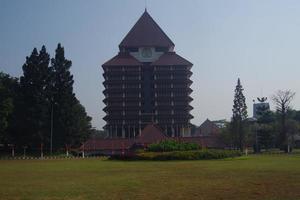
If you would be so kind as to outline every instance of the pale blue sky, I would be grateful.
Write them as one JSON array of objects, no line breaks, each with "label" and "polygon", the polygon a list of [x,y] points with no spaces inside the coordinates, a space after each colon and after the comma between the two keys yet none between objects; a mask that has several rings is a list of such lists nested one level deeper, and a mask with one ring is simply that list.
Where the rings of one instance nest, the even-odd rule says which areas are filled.
[{"label": "pale blue sky", "polygon": [[[191,78],[194,82],[192,86],[194,102],[192,102],[194,118],[192,122],[197,125],[207,118],[214,119],[230,118],[232,106],[234,87],[239,76],[244,87],[250,116],[252,116],[252,98],[263,95],[269,97],[278,89],[290,89],[296,92],[296,97],[292,104],[294,108],[300,109],[300,1],[284,0],[280,1],[272,0],[253,0],[249,1],[233,0],[189,0],[185,1],[179,0],[147,0],[148,11],[151,15],[175,44],[175,51],[193,63],[193,74]],[[73,61],[73,65],[71,70],[74,75],[76,95],[85,107],[89,115],[93,117],[93,126],[101,129],[104,124],[102,84],[103,79],[101,65],[118,52],[118,45],[143,12],[145,5],[144,0],[109,0],[105,1],[95,0],[50,0],[46,1],[36,0],[0,0],[0,70],[15,76],[20,76],[25,57],[29,55],[34,47],[40,48],[44,43],[52,57],[56,46],[60,42],[65,48],[67,58]]]}]

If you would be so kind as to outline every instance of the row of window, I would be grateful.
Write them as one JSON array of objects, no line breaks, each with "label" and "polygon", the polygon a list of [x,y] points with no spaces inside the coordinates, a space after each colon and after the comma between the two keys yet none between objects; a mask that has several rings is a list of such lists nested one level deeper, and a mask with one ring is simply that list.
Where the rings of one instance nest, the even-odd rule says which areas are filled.
[{"label": "row of window", "polygon": [[[131,71],[141,71],[142,69],[142,67],[140,66],[116,66],[112,67],[104,67],[104,71],[106,72],[110,72]],[[156,71],[189,71],[190,67],[182,66],[154,66],[153,70]]]}]

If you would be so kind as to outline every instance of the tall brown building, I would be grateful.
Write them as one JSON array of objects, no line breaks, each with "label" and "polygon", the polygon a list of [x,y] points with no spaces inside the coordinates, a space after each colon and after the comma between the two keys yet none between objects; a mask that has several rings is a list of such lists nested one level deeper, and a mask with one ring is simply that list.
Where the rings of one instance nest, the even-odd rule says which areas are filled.
[{"label": "tall brown building", "polygon": [[104,102],[106,106],[104,110],[107,115],[103,118],[106,122],[105,128],[109,133],[111,137],[118,137],[129,138],[137,136],[146,125],[150,123],[156,123],[168,136],[190,136],[190,120],[192,116],[189,111],[193,108],[189,105],[192,100],[189,94],[193,91],[189,88],[193,81],[190,80],[192,63],[191,63],[174,52],[174,44],[152,18],[146,10],[122,41],[119,46],[120,53],[102,65],[104,72],[104,85],[105,89],[103,92],[105,96]]}]

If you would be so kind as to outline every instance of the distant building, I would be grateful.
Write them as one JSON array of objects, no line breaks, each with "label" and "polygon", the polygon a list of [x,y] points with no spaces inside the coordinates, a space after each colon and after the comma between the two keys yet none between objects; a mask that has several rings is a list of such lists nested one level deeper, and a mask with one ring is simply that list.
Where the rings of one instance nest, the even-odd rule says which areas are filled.
[{"label": "distant building", "polygon": [[193,136],[215,136],[219,135],[220,129],[217,125],[217,124],[212,121],[211,121],[208,119],[206,119],[198,128],[197,127]]},{"label": "distant building", "polygon": [[119,45],[119,53],[114,57],[102,65],[104,72],[103,76],[104,80],[103,84],[105,88],[103,92],[106,98],[103,101],[106,105],[104,109],[106,115],[103,119],[107,122],[104,128],[108,133],[111,138],[134,138],[141,134],[141,132],[149,123],[155,123],[166,135],[175,137],[191,135],[191,126],[190,121],[193,117],[190,113],[193,107],[189,105],[192,100],[190,96],[192,90],[189,86],[193,83],[190,79],[192,74],[191,70],[192,64],[188,61],[174,52],[174,44],[147,12],[146,10]]},{"label": "distant building", "polygon": [[295,135],[293,138],[295,144],[295,148],[300,148],[300,135],[298,134],[299,135]]},{"label": "distant building", "polygon": [[220,138],[221,128],[223,128],[225,125],[226,121],[224,120],[217,121],[215,122],[208,119],[207,119],[198,127],[197,127],[192,137],[187,140],[191,142],[194,141],[198,141],[199,144],[204,147],[215,148],[221,148],[225,147],[224,143],[222,142]]},{"label": "distant building", "polygon": [[167,139],[168,138],[162,131],[159,127],[154,124],[148,124],[139,135],[135,138],[108,138],[104,139],[98,138],[91,138],[84,143],[85,144],[80,147],[81,150],[86,152],[86,155],[97,155],[101,154],[105,155],[120,154],[129,153],[133,151],[136,146],[143,147],[145,147],[150,144],[159,142]]},{"label": "distant building", "polygon": [[[136,148],[147,148],[148,145],[162,141],[167,140],[176,140],[180,142],[185,142],[196,143],[202,147],[209,148],[225,148],[224,144],[219,140],[219,132],[215,130],[219,128],[212,126],[211,121],[207,121],[203,123],[202,129],[203,127],[204,134],[196,135],[192,137],[170,137],[164,134],[163,130],[155,124],[149,124],[142,130],[141,134],[134,138],[98,138],[92,137],[83,144],[80,148],[80,150],[85,152],[85,155],[103,155],[124,154],[128,154],[133,153]],[[213,129],[211,132],[211,128]]]},{"label": "distant building", "polygon": [[225,128],[228,123],[229,122],[225,120],[227,119],[221,119],[223,120],[218,120],[212,121],[217,127],[221,129],[221,128]]},{"label": "distant building", "polygon": [[270,110],[270,106],[268,102],[266,102],[267,98],[265,97],[261,97],[263,98],[258,98],[256,99],[260,102],[259,103],[255,103],[254,101],[253,108],[253,118],[257,119],[257,118],[259,114],[259,112],[258,114],[259,110]]}]

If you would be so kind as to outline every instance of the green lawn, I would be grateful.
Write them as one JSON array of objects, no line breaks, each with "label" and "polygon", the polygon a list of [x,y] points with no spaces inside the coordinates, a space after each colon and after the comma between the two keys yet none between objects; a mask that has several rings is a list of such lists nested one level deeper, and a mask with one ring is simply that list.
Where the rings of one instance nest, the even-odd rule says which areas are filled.
[{"label": "green lawn", "polygon": [[89,199],[206,199],[236,199],[240,200],[251,199],[300,199],[300,155],[262,155],[222,160],[190,161],[166,161],[162,162],[140,161],[103,161],[98,159],[72,160],[32,160],[28,161],[14,160],[0,161],[0,199],[70,199],[74,200]]}]

